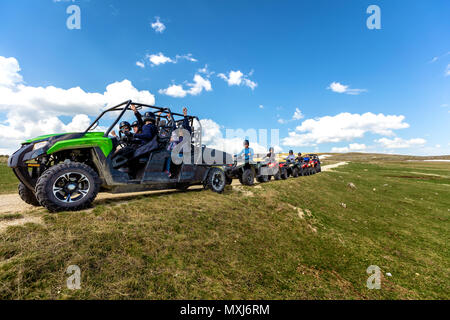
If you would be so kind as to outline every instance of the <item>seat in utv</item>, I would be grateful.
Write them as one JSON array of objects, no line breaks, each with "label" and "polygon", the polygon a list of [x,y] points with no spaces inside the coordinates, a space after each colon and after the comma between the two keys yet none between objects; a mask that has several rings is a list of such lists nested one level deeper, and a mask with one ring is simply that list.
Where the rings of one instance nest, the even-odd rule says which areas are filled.
[{"label": "seat in utv", "polygon": [[[232,156],[218,150],[208,148],[201,144],[202,130],[198,117],[174,113],[169,109],[133,102],[129,100],[102,112],[84,132],[46,135],[25,141],[20,148],[8,160],[8,166],[12,168],[19,181],[19,194],[24,201],[30,204],[43,206],[52,212],[67,210],[80,210],[90,206],[100,190],[114,193],[166,189],[176,189],[185,190],[192,185],[201,185],[205,188],[220,193],[224,190],[225,184],[224,164],[232,162]],[[156,112],[155,122],[156,130],[153,139],[137,143],[132,134],[115,137],[110,135],[121,119],[134,117],[131,106],[135,107],[137,114],[141,111]],[[172,134],[177,134],[184,137],[175,148],[169,148]],[[106,132],[93,132],[101,124],[112,121]],[[126,147],[129,152],[122,152]]]}]

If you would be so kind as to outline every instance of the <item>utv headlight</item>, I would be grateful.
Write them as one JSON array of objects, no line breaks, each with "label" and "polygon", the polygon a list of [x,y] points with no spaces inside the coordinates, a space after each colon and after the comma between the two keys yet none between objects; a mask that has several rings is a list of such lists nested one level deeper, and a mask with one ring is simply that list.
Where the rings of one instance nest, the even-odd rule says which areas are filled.
[{"label": "utv headlight", "polygon": [[33,146],[33,150],[41,149],[42,148],[48,145],[48,141],[45,141],[37,143]]}]

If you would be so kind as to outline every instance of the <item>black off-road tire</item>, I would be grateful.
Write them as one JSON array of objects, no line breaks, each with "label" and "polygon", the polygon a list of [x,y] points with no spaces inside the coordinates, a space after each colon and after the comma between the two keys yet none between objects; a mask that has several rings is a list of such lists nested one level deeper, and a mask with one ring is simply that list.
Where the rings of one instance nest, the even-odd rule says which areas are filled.
[{"label": "black off-road tire", "polygon": [[286,169],[284,168],[280,171],[282,171],[281,173],[281,177],[284,181],[285,180],[288,178],[288,173]]},{"label": "black off-road tire", "polygon": [[35,206],[40,206],[40,205],[35,195],[34,191],[33,191],[26,186],[26,185],[21,182],[20,182],[18,186],[18,192],[21,199],[28,204]]},{"label": "black off-road tire", "polygon": [[274,178],[274,180],[281,180],[281,174],[279,169],[278,172],[273,176]]},{"label": "black off-road tire", "polygon": [[209,170],[206,180],[205,185],[206,183],[206,188],[218,193],[222,193],[223,192],[226,185],[226,178],[225,174],[222,169],[216,168],[214,167]]},{"label": "black off-road tire", "polygon": [[322,172],[321,171],[321,167],[322,166],[318,165],[317,170],[318,173]]},{"label": "black off-road tire", "polygon": [[232,178],[226,176],[225,180],[226,178],[226,185],[231,185],[233,180]]},{"label": "black off-road tire", "polygon": [[299,172],[298,168],[293,168],[292,171],[292,176],[295,178],[299,176]]},{"label": "black off-road tire", "polygon": [[257,181],[260,183],[264,183],[269,181],[270,177],[266,175],[262,175],[257,177]]},{"label": "black off-road tire", "polygon": [[[98,193],[101,185],[101,182],[97,173],[89,166],[85,164],[77,162],[71,162],[67,163],[62,163],[51,167],[42,174],[37,181],[35,191],[36,197],[40,204],[51,212],[68,211],[76,211],[86,209],[91,205]],[[77,173],[82,174],[89,180],[89,189],[86,195],[82,199],[70,203],[64,202],[56,198],[53,192],[53,186],[56,180],[66,173]]]},{"label": "black off-road tire", "polygon": [[250,186],[254,184],[254,180],[255,178],[253,170],[249,169],[245,169],[242,175],[241,179],[242,181],[240,182],[244,185],[246,185]]}]

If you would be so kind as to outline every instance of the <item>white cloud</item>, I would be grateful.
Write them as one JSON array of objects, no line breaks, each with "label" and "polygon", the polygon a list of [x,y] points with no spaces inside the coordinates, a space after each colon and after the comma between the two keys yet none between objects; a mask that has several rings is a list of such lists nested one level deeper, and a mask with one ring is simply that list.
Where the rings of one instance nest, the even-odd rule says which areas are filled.
[{"label": "white cloud", "polygon": [[171,58],[166,56],[161,52],[157,53],[159,54],[147,54],[146,57],[150,62],[151,66],[156,66],[168,63],[172,63],[175,64],[179,62],[179,60],[186,60],[192,62],[197,62],[197,59],[193,58],[192,54],[178,55],[177,54],[175,58]]},{"label": "white cloud", "polygon": [[145,64],[143,63],[144,62],[138,61],[136,62],[136,66],[137,66],[141,68],[145,68]]},{"label": "white cloud", "polygon": [[364,137],[364,133],[370,133],[387,136],[394,135],[393,130],[408,128],[410,125],[404,122],[405,117],[401,115],[398,116],[394,115],[374,114],[369,112],[364,114],[357,114],[343,113],[333,116],[326,116],[314,119],[308,119],[302,122],[301,125],[296,127],[295,131],[291,131],[287,137],[283,139],[283,144],[287,146],[305,146],[331,142],[335,143],[343,141],[350,141],[354,139]]},{"label": "white cloud", "polygon": [[337,93],[343,93],[351,95],[358,95],[363,92],[365,92],[368,90],[364,89],[350,89],[348,85],[344,85],[338,82],[332,82],[327,89]]},{"label": "white cloud", "polygon": [[204,64],[206,65],[202,68],[198,69],[198,73],[204,74],[209,78],[212,74],[213,76],[214,72],[209,70],[207,64]]},{"label": "white cloud", "polygon": [[390,149],[398,149],[416,147],[423,146],[426,142],[426,140],[421,138],[415,138],[407,140],[398,137],[391,139],[386,138],[382,138],[374,141],[380,144],[385,148]]},{"label": "white cloud", "polygon": [[[299,120],[303,118],[304,118],[304,116],[302,112],[299,108],[296,108],[292,117],[290,120],[287,120],[280,118],[277,119],[277,122],[281,124],[285,124],[291,122],[289,121],[294,121]],[[279,115],[276,116],[279,117]]]},{"label": "white cloud", "polygon": [[333,147],[331,150],[331,152],[339,153],[354,152],[361,152],[366,150],[367,148],[368,147],[364,144],[352,143],[353,144],[349,144],[349,146],[345,147]]},{"label": "white cloud", "polygon": [[264,109],[264,105],[259,105],[259,107],[260,109]]},{"label": "white cloud", "polygon": [[163,33],[163,32],[166,28],[166,26],[160,21],[160,17],[155,17],[156,21],[152,23],[151,24],[152,29],[155,30],[156,33]]},{"label": "white cloud", "polygon": [[157,66],[161,64],[170,63],[175,63],[175,61],[170,58],[165,56],[160,52],[157,54],[146,55],[147,58],[150,62],[152,66]]},{"label": "white cloud", "polygon": [[446,74],[446,76],[450,76],[450,64],[448,64],[446,68],[445,76]]},{"label": "white cloud", "polygon": [[181,85],[176,85],[174,84],[165,89],[161,89],[158,91],[161,95],[162,94],[177,98],[182,98],[186,96],[187,95],[187,91],[183,89],[183,86]]},{"label": "white cloud", "polygon": [[8,58],[0,56],[0,86],[12,87],[23,81],[22,77],[19,73],[21,70],[18,61],[14,57]]},{"label": "white cloud", "polygon": [[[87,92],[79,87],[64,89],[52,86],[42,87],[25,86],[22,82],[22,77],[19,73],[20,69],[17,59],[11,58],[7,59],[0,56],[0,74],[2,78],[0,85],[0,110],[5,116],[6,120],[0,122],[0,145],[2,149],[12,150],[16,148],[22,140],[43,134],[84,130],[90,122],[88,116],[95,116],[106,106],[111,106],[130,99],[141,102],[151,104],[155,103],[154,97],[148,90],[140,91],[134,87],[130,81],[126,79],[120,82],[115,82],[108,85],[103,93]],[[58,118],[61,116],[74,117],[67,125]]]},{"label": "white cloud", "polygon": [[237,71],[229,71],[228,76],[223,73],[219,73],[217,76],[222,79],[226,81],[230,87],[231,86],[235,85],[237,86],[244,85],[252,89],[253,90],[257,87],[257,83],[247,78],[253,74],[251,71],[248,75],[244,75],[240,70]]},{"label": "white cloud", "polygon": [[304,116],[302,112],[299,108],[295,108],[297,109],[295,111],[292,119],[295,120],[299,120],[303,118],[304,118]]},{"label": "white cloud", "polygon": [[162,94],[177,98],[184,98],[187,94],[195,96],[200,94],[203,90],[208,91],[212,91],[211,82],[207,79],[204,78],[198,74],[196,74],[193,79],[194,83],[189,83],[185,84],[191,89],[184,89],[182,85],[178,85],[174,84],[165,89],[160,89],[158,92]]}]

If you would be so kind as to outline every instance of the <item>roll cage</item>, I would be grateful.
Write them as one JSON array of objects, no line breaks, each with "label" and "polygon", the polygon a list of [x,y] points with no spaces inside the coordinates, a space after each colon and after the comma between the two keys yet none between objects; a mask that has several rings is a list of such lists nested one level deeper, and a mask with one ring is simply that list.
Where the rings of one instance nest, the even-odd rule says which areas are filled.
[{"label": "roll cage", "polygon": [[[136,109],[139,110],[146,108],[155,113],[157,119],[166,119],[169,117],[174,120],[177,128],[180,128],[184,118],[184,115],[179,113],[175,113],[170,110],[170,108],[154,106],[140,103],[133,102],[132,100],[127,100],[115,106],[109,108],[103,111],[89,126],[83,133],[86,133],[97,126],[100,120],[103,116],[109,112],[120,111],[120,113],[118,116],[109,127],[104,134],[104,137],[108,137],[109,134],[121,119],[128,110],[132,111],[130,107],[132,105],[136,106]],[[196,116],[187,115],[189,122],[189,124],[192,129],[191,138],[191,142],[194,146],[198,147],[202,147],[201,139],[202,137],[202,129],[200,121]],[[194,120],[197,120],[197,123],[194,127]]]}]

